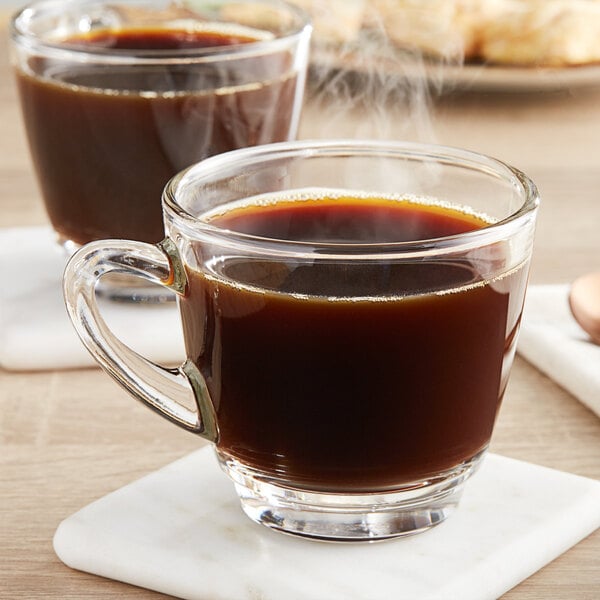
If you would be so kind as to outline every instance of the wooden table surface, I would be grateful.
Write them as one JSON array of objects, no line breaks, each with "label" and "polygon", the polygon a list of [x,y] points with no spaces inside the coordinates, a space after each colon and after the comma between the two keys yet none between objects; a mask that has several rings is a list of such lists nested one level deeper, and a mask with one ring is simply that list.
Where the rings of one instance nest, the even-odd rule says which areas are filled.
[{"label": "wooden table surface", "polygon": [[[86,504],[198,448],[199,441],[157,417],[137,403],[98,369],[42,372],[0,372],[0,458],[1,473],[0,598],[159,598],[165,596],[72,570],[62,564],[52,550],[52,536],[59,522]],[[400,102],[352,106],[345,98],[333,107],[327,99],[310,97],[302,119],[301,137],[379,136],[436,141],[488,153],[520,167],[538,183],[543,198],[531,280],[535,283],[567,282],[587,270],[600,269],[600,90],[572,90],[549,93],[506,94],[462,93],[434,99],[426,112],[418,102],[408,113]],[[491,447],[497,453],[593,478],[600,478],[600,419],[518,356]],[[26,146],[3,34],[0,40],[0,227],[8,227],[47,223]],[[505,595],[505,599],[590,599],[600,597],[600,532],[596,532]],[[418,97],[421,90],[414,89],[409,98]]]}]

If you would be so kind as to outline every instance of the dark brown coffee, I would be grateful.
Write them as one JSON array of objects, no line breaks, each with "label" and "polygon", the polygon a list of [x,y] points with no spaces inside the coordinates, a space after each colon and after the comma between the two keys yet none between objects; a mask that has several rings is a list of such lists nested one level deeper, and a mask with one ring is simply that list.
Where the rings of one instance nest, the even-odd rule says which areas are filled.
[{"label": "dark brown coffee", "polygon": [[[64,239],[82,243],[101,238],[123,238],[154,242],[160,241],[164,236],[160,199],[164,185],[178,171],[208,156],[242,147],[284,140],[291,138],[292,116],[297,90],[297,77],[290,74],[291,56],[283,51],[268,55],[206,65],[169,65],[147,62],[136,66],[72,64],[59,66],[51,59],[30,58],[27,71],[17,71],[17,80],[32,156],[52,226]],[[63,40],[64,47],[148,51],[230,46],[258,41],[253,37],[207,31],[150,30],[135,29],[97,32]]]},{"label": "dark brown coffee", "polygon": [[[189,288],[181,306],[187,352],[206,379],[215,407],[220,431],[219,452],[271,476],[307,489],[340,492],[382,491],[441,472],[473,457],[487,446],[506,383],[503,365],[512,355],[523,299],[525,269],[518,269],[494,281],[481,281],[479,265],[468,259],[420,261],[327,262],[316,255],[311,262],[226,256],[200,271],[188,270]],[[485,227],[488,221],[452,208],[381,198],[323,198],[309,201],[284,201],[265,206],[245,206],[216,216],[211,220],[222,227],[271,238],[326,242],[388,242],[429,239]]]}]

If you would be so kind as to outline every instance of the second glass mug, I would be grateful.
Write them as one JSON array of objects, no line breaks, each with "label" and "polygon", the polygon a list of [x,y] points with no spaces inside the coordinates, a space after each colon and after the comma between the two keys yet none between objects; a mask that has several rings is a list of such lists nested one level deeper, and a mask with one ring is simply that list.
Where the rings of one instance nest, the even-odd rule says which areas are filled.
[{"label": "second glass mug", "polygon": [[[173,2],[169,0],[41,0],[22,9],[11,22],[12,57],[30,149],[48,216],[59,240],[69,254],[83,243],[103,238],[122,238],[157,243],[164,235],[160,195],[168,180],[182,169],[209,156],[242,147],[295,139],[303,96],[311,28],[305,12],[278,0],[214,0],[209,3]],[[165,290],[156,293],[117,283],[102,286],[106,295],[122,299],[143,298],[164,299]]]},{"label": "second glass mug", "polygon": [[[163,192],[163,210],[167,237],[157,245],[119,240],[91,242],[76,253],[66,268],[64,286],[68,310],[81,339],[106,371],[136,397],[169,420],[213,443],[221,466],[234,483],[244,511],[254,520],[275,529],[311,538],[342,541],[385,539],[422,531],[443,521],[457,507],[464,484],[485,456],[512,364],[524,299],[539,199],[535,185],[521,172],[491,158],[463,150],[427,145],[361,141],[304,141],[244,149],[209,158],[174,177]],[[133,274],[177,292],[188,358],[178,369],[165,369],[132,352],[110,332],[99,313],[94,291],[98,278],[111,273]],[[441,232],[424,239],[406,225],[420,220]],[[447,230],[453,218],[472,225]]]}]

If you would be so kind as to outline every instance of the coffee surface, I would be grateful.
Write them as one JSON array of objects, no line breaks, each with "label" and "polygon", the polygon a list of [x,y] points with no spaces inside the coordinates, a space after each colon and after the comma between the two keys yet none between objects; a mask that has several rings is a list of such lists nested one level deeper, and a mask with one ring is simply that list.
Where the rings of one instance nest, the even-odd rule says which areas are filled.
[{"label": "coffee surface", "polygon": [[[399,260],[327,261],[317,256],[304,260],[274,260],[224,255],[197,270],[188,269],[189,289],[181,304],[187,353],[205,377],[215,406],[220,431],[219,452],[284,482],[294,482],[305,489],[353,492],[393,489],[401,484],[425,478],[468,460],[487,446],[506,383],[506,361],[511,361],[522,304],[526,269],[518,269],[494,281],[482,281],[480,265],[469,259],[406,261]],[[451,208],[385,199],[322,199],[281,203],[270,206],[248,206],[213,217],[212,222],[223,227],[270,238],[337,242],[397,242],[450,235],[490,225],[485,219]]]},{"label": "coffee surface", "polygon": [[[27,71],[17,71],[17,80],[30,148],[51,222],[63,238],[80,243],[103,238],[124,238],[158,243],[164,236],[160,199],[163,188],[170,178],[184,168],[211,155],[242,147],[289,139],[297,82],[289,53],[283,52],[214,64],[176,65],[144,63],[133,66],[85,63],[60,65],[46,59],[30,58]],[[251,37],[209,31],[143,30],[103,31],[64,40],[64,46],[138,50],[183,49],[235,45],[259,40]]]},{"label": "coffee surface", "polygon": [[170,50],[201,49],[242,44],[258,41],[256,37],[208,30],[202,30],[134,28],[130,30],[112,29],[95,31],[81,35],[73,36],[64,41],[65,45],[75,47],[121,50]]}]

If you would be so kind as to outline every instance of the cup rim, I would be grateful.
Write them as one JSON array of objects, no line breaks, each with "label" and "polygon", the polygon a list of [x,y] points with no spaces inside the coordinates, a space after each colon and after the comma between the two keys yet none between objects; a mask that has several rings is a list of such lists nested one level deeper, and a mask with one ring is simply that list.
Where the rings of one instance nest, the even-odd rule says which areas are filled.
[{"label": "cup rim", "polygon": [[[335,258],[352,256],[353,259],[372,259],[387,255],[399,255],[403,257],[446,254],[477,247],[510,237],[525,224],[534,221],[540,200],[537,186],[526,174],[502,161],[480,153],[455,147],[426,143],[371,140],[341,139],[337,140],[307,140],[275,143],[239,149],[204,159],[175,175],[164,188],[162,202],[166,220],[171,219],[192,238],[202,237],[245,251],[254,250],[278,254],[307,256],[317,254]],[[222,228],[209,222],[200,220],[177,202],[177,196],[182,186],[190,185],[192,177],[195,183],[202,177],[213,178],[235,164],[238,169],[271,158],[330,156],[350,155],[359,156],[382,155],[395,156],[419,160],[429,160],[480,169],[511,184],[523,199],[519,208],[506,217],[481,228],[457,234],[422,240],[391,242],[310,242],[263,237]]]},{"label": "cup rim", "polygon": [[[284,33],[265,40],[204,48],[192,48],[147,50],[139,49],[133,50],[71,45],[45,40],[27,29],[26,24],[35,18],[36,12],[48,7],[53,8],[60,14],[66,14],[71,7],[81,10],[83,6],[105,5],[110,6],[109,0],[87,0],[85,4],[78,0],[37,0],[26,5],[13,14],[9,23],[9,35],[13,43],[54,58],[88,62],[94,60],[105,63],[128,64],[133,61],[137,63],[168,64],[182,61],[188,64],[200,64],[226,60],[249,58],[280,51],[295,41],[310,34],[312,30],[311,18],[303,9],[284,0],[259,0],[263,4],[284,8],[297,17],[298,21],[297,25]],[[251,4],[256,0],[235,0],[236,3]],[[139,3],[121,0],[123,4],[133,6]]]}]

